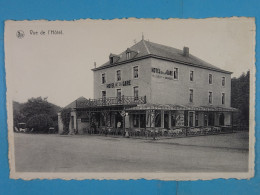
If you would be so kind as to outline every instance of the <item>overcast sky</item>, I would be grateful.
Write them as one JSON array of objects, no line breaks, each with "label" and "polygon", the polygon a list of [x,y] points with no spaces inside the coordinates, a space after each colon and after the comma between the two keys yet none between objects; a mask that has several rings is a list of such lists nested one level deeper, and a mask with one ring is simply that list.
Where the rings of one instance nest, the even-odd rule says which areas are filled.
[{"label": "overcast sky", "polygon": [[[93,98],[93,74],[91,70],[94,66],[95,61],[98,67],[107,61],[110,53],[118,54],[130,47],[136,42],[140,41],[143,33],[145,39],[154,42],[181,49],[185,46],[190,47],[190,53],[220,68],[233,72],[232,77],[237,77],[248,70],[254,68],[254,50],[255,28],[253,19],[239,18],[234,18],[230,19],[186,19],[163,20],[145,19],[139,20],[135,19],[113,20],[99,20],[61,21],[38,21],[10,22],[6,24],[5,35],[5,45],[7,81],[8,92],[13,100],[21,102],[25,102],[28,98],[41,96],[48,97],[49,101],[63,107],[79,97]],[[63,35],[48,35],[48,30],[62,30]],[[18,30],[22,30],[26,36],[19,39],[16,35]],[[29,30],[38,31],[38,35],[31,35]],[[45,31],[45,35],[40,35],[40,31]]]}]

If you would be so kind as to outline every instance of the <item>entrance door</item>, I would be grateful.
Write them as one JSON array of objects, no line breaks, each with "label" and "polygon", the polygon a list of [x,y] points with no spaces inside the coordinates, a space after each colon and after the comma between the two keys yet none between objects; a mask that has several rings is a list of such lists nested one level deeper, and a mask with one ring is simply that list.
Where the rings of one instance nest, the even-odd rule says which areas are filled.
[{"label": "entrance door", "polygon": [[164,114],[164,128],[167,129],[169,128],[169,114],[165,113],[167,114]]}]

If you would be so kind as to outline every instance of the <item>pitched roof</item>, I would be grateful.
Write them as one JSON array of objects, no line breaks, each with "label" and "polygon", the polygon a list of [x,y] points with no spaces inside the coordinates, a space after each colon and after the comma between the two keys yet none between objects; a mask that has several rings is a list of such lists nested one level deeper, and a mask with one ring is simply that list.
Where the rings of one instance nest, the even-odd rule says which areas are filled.
[{"label": "pitched roof", "polygon": [[84,97],[82,96],[80,97],[69,104],[62,109],[72,108],[76,108],[77,106],[77,102],[85,101],[88,100]]},{"label": "pitched roof", "polygon": [[131,47],[127,50],[134,51],[136,51],[131,54],[132,55],[130,59],[127,59],[126,55],[126,51],[125,51],[118,55],[120,57],[116,62],[112,64],[108,61],[102,65],[96,68],[92,69],[93,71],[107,68],[109,67],[118,65],[148,57],[160,58],[166,60],[177,62],[179,63],[202,68],[209,69],[221,72],[229,73],[233,73],[219,68],[196,57],[190,54],[188,56],[184,56],[183,54],[183,50],[178,49],[171,47],[159,44],[144,40],[140,41]]}]

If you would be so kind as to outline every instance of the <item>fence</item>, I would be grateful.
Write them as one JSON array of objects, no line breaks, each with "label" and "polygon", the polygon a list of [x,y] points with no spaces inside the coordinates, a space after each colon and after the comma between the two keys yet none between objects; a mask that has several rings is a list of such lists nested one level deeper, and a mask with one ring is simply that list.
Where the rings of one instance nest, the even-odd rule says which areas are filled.
[{"label": "fence", "polygon": [[89,129],[86,128],[83,130],[85,134],[93,134],[104,135],[121,136],[147,138],[154,138],[181,137],[194,136],[211,135],[225,133],[232,133],[234,129],[230,126],[221,127],[217,126],[211,126],[213,127],[206,126],[208,127],[181,127],[169,130],[161,128],[156,128],[136,129],[132,128],[124,130],[119,128],[105,127],[100,128],[96,129],[91,128]]}]

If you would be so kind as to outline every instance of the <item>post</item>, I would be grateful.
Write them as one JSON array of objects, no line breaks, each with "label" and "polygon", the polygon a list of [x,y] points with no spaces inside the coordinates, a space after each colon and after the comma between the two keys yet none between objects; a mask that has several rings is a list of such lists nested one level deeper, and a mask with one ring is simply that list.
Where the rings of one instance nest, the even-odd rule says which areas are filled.
[{"label": "post", "polygon": [[231,112],[231,122],[232,134],[234,132],[233,129],[233,112]]}]

